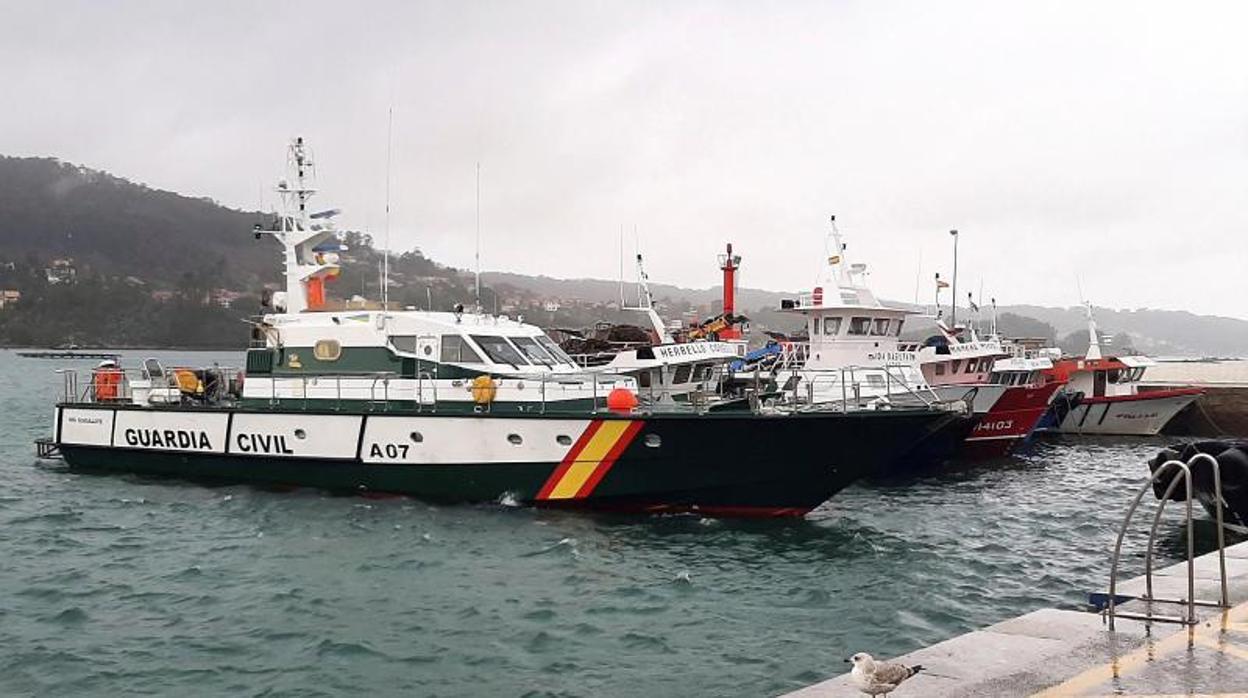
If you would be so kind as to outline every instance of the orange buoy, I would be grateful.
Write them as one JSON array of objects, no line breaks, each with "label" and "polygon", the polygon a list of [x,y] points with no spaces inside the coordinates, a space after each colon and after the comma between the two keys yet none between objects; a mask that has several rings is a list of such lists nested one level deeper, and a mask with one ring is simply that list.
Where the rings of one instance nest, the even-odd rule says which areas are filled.
[{"label": "orange buoy", "polygon": [[624,413],[631,413],[639,404],[639,400],[634,392],[626,388],[614,388],[608,395],[606,399],[607,408],[613,412]]}]

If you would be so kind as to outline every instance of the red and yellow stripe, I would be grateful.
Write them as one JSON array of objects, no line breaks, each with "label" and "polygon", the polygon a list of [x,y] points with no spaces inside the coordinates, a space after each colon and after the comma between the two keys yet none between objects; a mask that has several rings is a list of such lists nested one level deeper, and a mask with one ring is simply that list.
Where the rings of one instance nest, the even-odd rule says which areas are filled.
[{"label": "red and yellow stripe", "polygon": [[538,493],[537,500],[560,500],[584,498],[590,495],[643,426],[643,420],[594,420],[584,431]]}]

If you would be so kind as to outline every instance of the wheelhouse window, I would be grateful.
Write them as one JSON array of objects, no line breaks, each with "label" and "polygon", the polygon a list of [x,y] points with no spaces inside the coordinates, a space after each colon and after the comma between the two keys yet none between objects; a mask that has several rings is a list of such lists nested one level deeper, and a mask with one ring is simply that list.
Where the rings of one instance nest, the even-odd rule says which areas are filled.
[{"label": "wheelhouse window", "polygon": [[528,365],[528,363],[516,348],[503,337],[499,336],[470,335],[471,339],[484,351],[490,360],[496,363],[512,365],[514,367],[522,365]]},{"label": "wheelhouse window", "polygon": [[674,376],[672,380],[672,385],[678,385],[688,383],[692,370],[692,366],[689,364],[683,364],[676,367]]},{"label": "wheelhouse window", "polygon": [[841,317],[830,317],[824,319],[824,336],[834,336],[840,333]]},{"label": "wheelhouse window", "polygon": [[886,319],[874,319],[871,331],[871,335],[876,336],[884,336],[888,334],[890,324],[890,320]]},{"label": "wheelhouse window", "polygon": [[511,341],[531,363],[552,366],[557,363],[556,359],[552,356],[542,347],[537,342],[534,338],[526,337],[511,337]]},{"label": "wheelhouse window", "polygon": [[[485,363],[481,357],[471,345],[458,335],[443,335],[441,339],[441,346],[440,361],[445,362],[470,363]],[[412,337],[412,352],[414,349],[415,337]],[[403,349],[401,345],[395,342],[396,347]]]},{"label": "wheelhouse window", "polygon": [[849,335],[868,335],[871,327],[871,319],[866,317],[853,317],[850,321],[848,332]]},{"label": "wheelhouse window", "polygon": [[945,365],[942,361],[941,363],[936,363],[934,371],[936,375],[940,376],[945,374]]},{"label": "wheelhouse window", "polygon": [[388,337],[391,346],[400,351],[406,353],[415,353],[416,349],[416,335],[392,335]]},{"label": "wheelhouse window", "polygon": [[813,337],[820,335],[821,321],[820,317],[816,316],[812,318],[812,325],[811,329],[810,336]]},{"label": "wheelhouse window", "polygon": [[650,388],[652,384],[652,370],[642,370],[637,374],[638,386],[641,388]]},{"label": "wheelhouse window", "polygon": [[976,372],[979,368],[983,360],[968,360],[966,368],[964,373],[970,374]]},{"label": "wheelhouse window", "polygon": [[895,324],[894,335],[899,337],[902,333],[902,329],[904,324],[904,319],[898,319]]},{"label": "wheelhouse window", "polygon": [[577,366],[574,360],[563,351],[555,342],[545,335],[540,335],[534,338],[537,343],[545,349],[548,353],[559,361],[573,367]]},{"label": "wheelhouse window", "polygon": [[960,360],[955,360],[951,362],[950,373],[953,374],[957,374],[959,370],[961,362]]},{"label": "wheelhouse window", "polygon": [[706,381],[710,376],[712,369],[712,364],[706,363],[698,363],[694,368],[692,380],[696,383],[700,383]]}]

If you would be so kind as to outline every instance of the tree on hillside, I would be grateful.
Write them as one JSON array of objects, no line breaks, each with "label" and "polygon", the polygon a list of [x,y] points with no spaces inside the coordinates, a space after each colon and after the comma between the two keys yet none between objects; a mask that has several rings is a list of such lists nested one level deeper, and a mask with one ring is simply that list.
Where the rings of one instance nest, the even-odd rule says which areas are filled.
[{"label": "tree on hillside", "polygon": [[997,324],[999,332],[1005,337],[1020,338],[1042,338],[1052,342],[1056,337],[1056,330],[1051,324],[1029,317],[1013,313],[1006,312],[999,315]]},{"label": "tree on hillside", "polygon": [[1109,338],[1109,347],[1115,354],[1127,354],[1136,353],[1131,336],[1125,332],[1120,332]]},{"label": "tree on hillside", "polygon": [[1085,354],[1089,346],[1089,334],[1086,329],[1072,332],[1062,337],[1058,344],[1064,354],[1076,356],[1081,356]]}]

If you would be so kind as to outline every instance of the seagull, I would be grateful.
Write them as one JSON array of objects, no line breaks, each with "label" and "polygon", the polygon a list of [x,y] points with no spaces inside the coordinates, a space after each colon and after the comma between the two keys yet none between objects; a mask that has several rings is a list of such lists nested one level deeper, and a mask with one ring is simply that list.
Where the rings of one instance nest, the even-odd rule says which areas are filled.
[{"label": "seagull", "polygon": [[853,664],[851,675],[852,680],[862,693],[872,696],[883,695],[887,696],[906,680],[924,669],[923,665],[907,666],[899,663],[887,662],[878,662],[868,653],[857,653],[847,660]]}]

